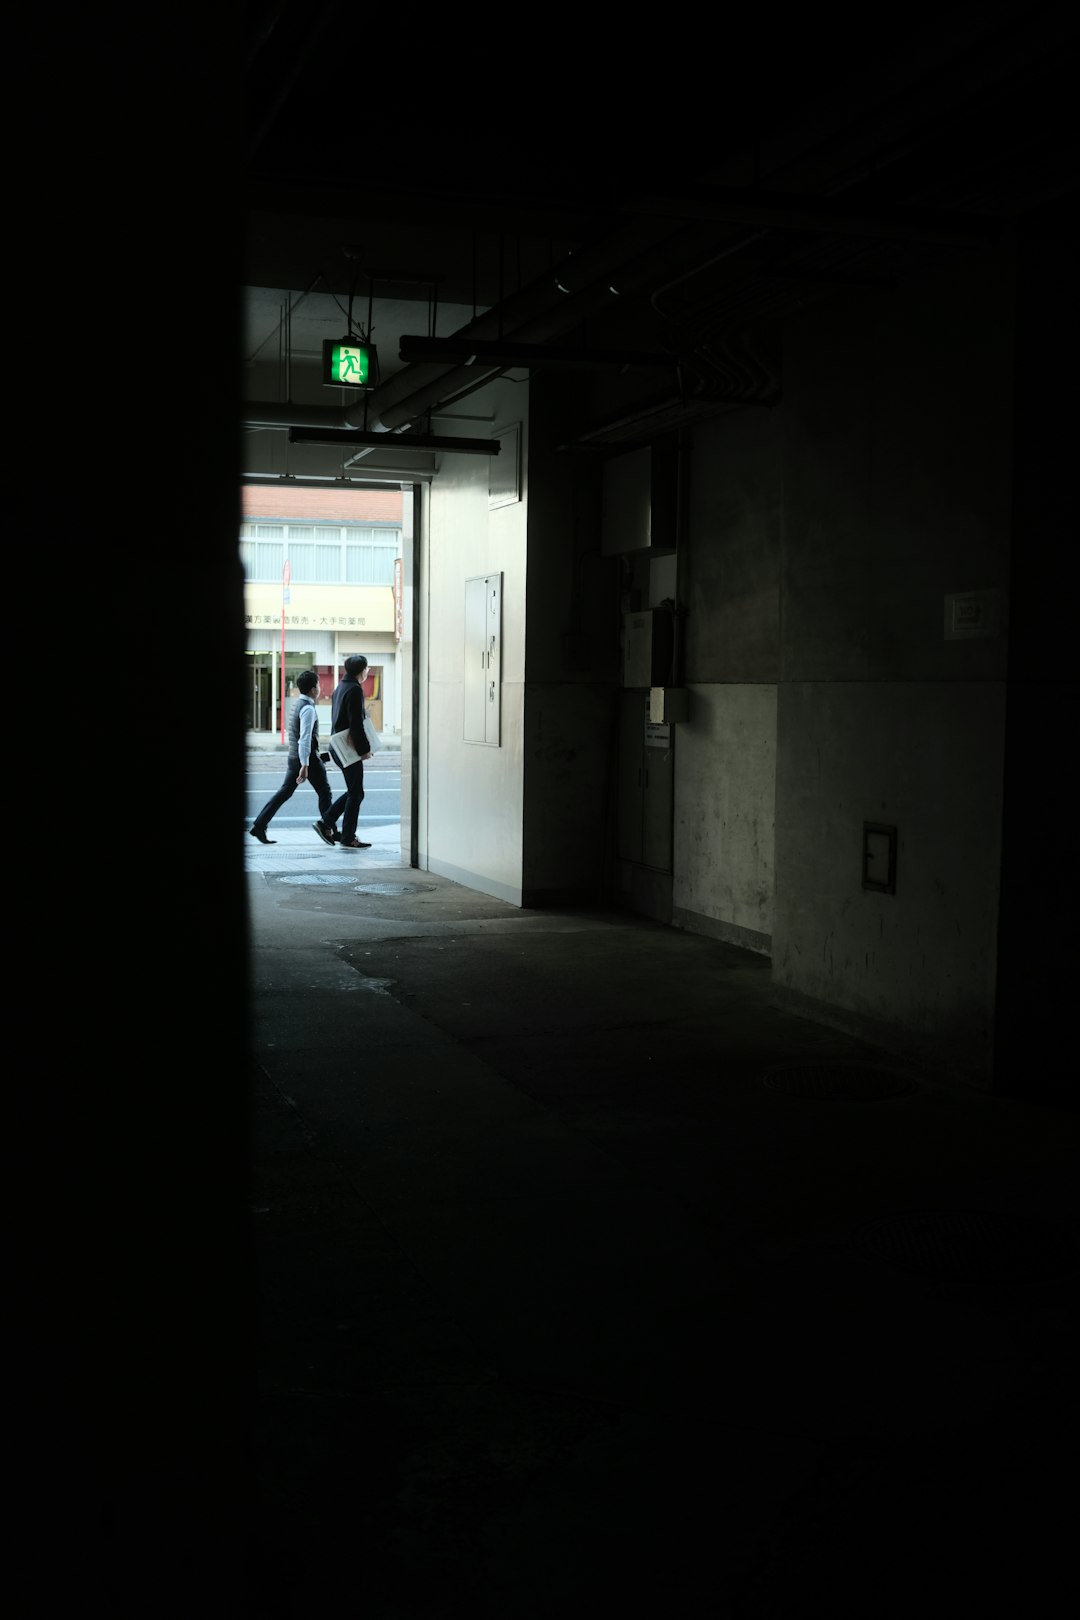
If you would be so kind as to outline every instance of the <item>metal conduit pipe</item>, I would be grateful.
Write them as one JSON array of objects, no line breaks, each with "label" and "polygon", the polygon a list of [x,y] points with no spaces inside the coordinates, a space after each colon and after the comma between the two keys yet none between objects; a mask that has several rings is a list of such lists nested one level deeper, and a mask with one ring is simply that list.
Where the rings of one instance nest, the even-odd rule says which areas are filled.
[{"label": "metal conduit pipe", "polygon": [[[407,425],[430,409],[456,396],[459,382],[470,382],[474,388],[500,374],[499,368],[466,366],[449,371],[445,366],[429,363],[417,363],[405,367],[369,395],[366,415],[362,405],[353,408],[346,425],[353,429],[364,428],[370,432],[390,432]],[[400,402],[394,402],[393,394],[400,395]]]},{"label": "metal conduit pipe", "polygon": [[[597,246],[563,260],[555,269],[458,330],[453,336],[540,342],[573,331],[585,318],[610,306],[612,282],[617,282],[621,291],[632,292],[662,277],[676,276],[703,253],[714,259],[735,251],[759,233],[750,233],[715,254],[717,229],[714,222],[697,222],[674,231],[667,227],[643,251],[641,226],[615,233]],[[243,422],[248,427],[307,427],[395,433],[433,409],[466,396],[508,369],[490,366],[447,367],[433,363],[417,363],[404,367],[360,401],[347,408],[247,402],[243,407]],[[577,289],[568,293],[561,290],[558,281]]]},{"label": "metal conduit pipe", "polygon": [[[347,408],[247,402],[242,407],[242,422],[247,427],[304,427],[394,432],[445,399],[474,391],[500,372],[497,368],[461,367],[449,372],[445,366],[432,363],[415,363],[398,372],[359,402]],[[566,330],[582,318],[580,308],[556,285],[556,276],[580,287],[611,275],[642,247],[641,223],[618,230],[604,240],[560,261],[553,269],[463,327],[454,335],[493,339],[508,335],[523,322],[553,308],[563,317],[545,336]],[[653,228],[667,241],[673,233],[668,221]],[[408,400],[409,409],[398,409],[399,402]]]},{"label": "metal conduit pipe", "polygon": [[[518,332],[525,322],[548,313],[560,303],[569,307],[574,294],[560,291],[559,282],[579,289],[603,278],[609,278],[642,247],[642,227],[640,222],[613,232],[602,240],[564,258],[526,287],[502,299],[500,303],[457,330],[453,335],[494,341]],[[404,414],[396,408],[406,400],[426,400],[430,390],[448,376],[446,366],[422,362],[404,367],[367,397],[367,427],[369,431],[389,430],[421,415],[428,405],[420,402]],[[649,225],[651,235],[665,241],[673,235],[669,221]],[[350,427],[362,426],[365,406],[361,402],[350,408]],[[564,318],[557,330],[567,330],[574,320]],[[474,384],[477,374],[474,368],[455,368],[466,371]],[[498,370],[488,369],[488,376],[498,375]]]},{"label": "metal conduit pipe", "polygon": [[349,419],[343,406],[318,406],[286,403],[282,404],[263,402],[243,402],[241,408],[243,425],[250,428],[306,427],[342,430],[354,425]]},{"label": "metal conduit pipe", "polygon": [[[610,282],[617,281],[621,291],[630,292],[650,283],[657,275],[670,275],[699,253],[716,246],[716,226],[696,224],[671,232],[642,251],[640,229],[633,234],[637,253],[627,257],[625,240],[622,258],[605,255],[601,267],[587,264],[586,254],[564,262],[579,290],[566,294],[557,287],[554,273],[534,281],[528,289],[460,329],[454,336],[541,342],[573,330],[587,316],[610,305]],[[460,366],[451,370],[420,362],[398,372],[368,398],[366,420],[368,431],[394,431],[428,411],[479,387],[508,368]],[[350,425],[359,426],[364,416],[363,405],[350,410]]]},{"label": "metal conduit pipe", "polygon": [[[454,336],[539,342],[566,333],[606,302],[608,280],[616,280],[625,291],[653,280],[652,307],[662,317],[659,297],[779,229],[841,229],[847,234],[927,237],[927,224],[830,217],[829,205],[855,182],[849,177],[840,177],[819,197],[806,198],[806,217],[794,218],[791,198],[781,199],[787,205],[762,212],[743,206],[742,229],[733,203],[726,219],[722,204],[713,219],[693,222],[673,232],[663,228],[664,219],[655,215],[649,228],[660,237],[642,252],[640,224],[629,232],[615,232],[595,248],[565,259],[559,271],[536,279],[531,286],[460,329]],[[427,363],[405,367],[368,398],[366,422],[370,431],[390,431],[401,428],[429,410],[463,396],[500,374],[500,370],[460,367],[448,371]],[[575,290],[568,295],[555,285],[555,275],[564,273]],[[350,424],[357,425],[363,412],[354,406]],[[970,241],[978,239],[978,229],[971,230]]]}]

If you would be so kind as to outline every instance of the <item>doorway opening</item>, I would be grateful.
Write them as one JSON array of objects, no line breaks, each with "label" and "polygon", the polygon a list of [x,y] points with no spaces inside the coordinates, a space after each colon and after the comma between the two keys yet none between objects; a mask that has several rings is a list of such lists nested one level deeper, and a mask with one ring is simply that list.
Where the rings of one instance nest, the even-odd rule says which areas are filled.
[{"label": "doorway opening", "polygon": [[[363,686],[367,713],[383,741],[365,773],[365,798],[360,821],[378,835],[371,841],[409,864],[416,864],[413,800],[417,637],[414,632],[416,544],[415,523],[420,510],[420,489],[412,484],[330,487],[324,483],[277,485],[243,483],[240,549],[244,574],[246,749],[245,809],[249,823],[278,786],[287,746],[287,726],[298,692],[295,681],[303,670],[313,669],[319,677],[317,704],[320,744],[324,749],[331,731],[331,698],[347,656],[360,653],[369,661]],[[312,805],[310,792],[293,795],[274,816],[274,827],[284,832],[310,831]],[[334,765],[329,768],[335,793],[344,786]]]}]

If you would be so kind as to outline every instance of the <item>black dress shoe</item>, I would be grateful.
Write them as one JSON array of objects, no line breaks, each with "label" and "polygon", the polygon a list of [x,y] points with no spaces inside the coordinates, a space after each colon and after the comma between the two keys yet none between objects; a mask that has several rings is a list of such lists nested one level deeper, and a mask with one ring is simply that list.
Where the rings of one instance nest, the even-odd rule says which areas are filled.
[{"label": "black dress shoe", "polygon": [[340,840],[340,847],[346,849],[366,849],[371,847],[371,844],[362,841],[354,837],[351,841]]},{"label": "black dress shoe", "polygon": [[264,831],[255,827],[252,827],[248,829],[251,836],[255,838],[261,843],[265,845],[275,844],[277,840],[270,840],[266,835]]},{"label": "black dress shoe", "polygon": [[337,836],[333,829],[329,827],[319,819],[313,824],[313,828],[324,842],[328,845],[332,846]]}]

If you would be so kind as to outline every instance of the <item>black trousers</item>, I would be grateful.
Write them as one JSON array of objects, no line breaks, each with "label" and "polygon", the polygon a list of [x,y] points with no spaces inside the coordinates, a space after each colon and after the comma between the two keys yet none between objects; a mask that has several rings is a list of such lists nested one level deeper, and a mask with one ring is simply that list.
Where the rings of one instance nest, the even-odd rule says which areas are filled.
[{"label": "black trousers", "polygon": [[[278,790],[266,803],[253,821],[251,830],[265,831],[276,812],[292,797],[298,786],[296,778],[301,767],[299,757],[289,757],[284,779]],[[308,763],[308,782],[317,795],[321,820],[330,821],[332,796],[326,769],[316,755],[312,754]]]},{"label": "black trousers", "polygon": [[348,844],[355,835],[362,801],[365,795],[364,784],[364,762],[360,760],[344,769],[346,792],[335,800],[328,813],[323,816],[324,822],[336,822],[339,816],[344,812],[340,831],[342,842]]}]

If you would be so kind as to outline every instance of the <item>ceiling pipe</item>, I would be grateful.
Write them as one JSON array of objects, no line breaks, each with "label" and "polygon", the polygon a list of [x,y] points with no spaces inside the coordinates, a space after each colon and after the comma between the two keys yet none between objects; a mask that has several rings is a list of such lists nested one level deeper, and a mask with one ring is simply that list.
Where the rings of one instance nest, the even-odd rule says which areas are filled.
[{"label": "ceiling pipe", "polygon": [[390,449],[399,446],[404,450],[418,449],[481,455],[490,457],[499,455],[500,446],[497,440],[412,433],[400,436],[371,434],[351,430],[337,434],[321,429],[289,428],[289,440],[290,444],[315,444],[336,446],[343,449],[359,447]]},{"label": "ceiling pipe", "polygon": [[[673,228],[656,215],[627,230],[616,230],[597,245],[565,258],[560,266],[453,334],[455,338],[541,342],[563,336],[610,302],[612,282],[627,290],[661,282],[666,290],[780,229],[939,241],[942,236],[969,247],[984,240],[989,226],[982,218],[969,225],[922,214],[912,219],[871,216],[844,209],[835,197],[771,197],[764,206],[730,191],[717,193],[720,203],[712,215]],[[375,432],[404,427],[425,413],[473,391],[511,367],[463,366],[450,371],[431,364],[416,363],[405,367],[368,396],[364,425]],[[361,408],[352,407],[350,425],[360,425]],[[643,228],[653,239],[642,249]],[[701,212],[710,212],[707,195]],[[842,180],[833,190],[845,191]]]},{"label": "ceiling pipe", "polygon": [[[631,255],[641,250],[643,231],[639,221],[563,258],[525,288],[513,293],[452,335],[496,341],[521,328],[524,323],[546,313],[557,301],[568,302],[568,295],[557,285],[581,287],[603,277],[612,277]],[[406,424],[430,407],[422,402],[410,411],[399,411],[400,403],[415,396],[431,405],[444,402],[436,397],[439,385],[458,372],[467,370],[467,392],[482,385],[483,381],[500,374],[507,367],[491,366],[484,378],[478,376],[479,367],[457,368],[450,374],[444,364],[414,362],[395,374],[368,396],[366,427],[377,432]],[[645,231],[653,239],[669,240],[673,233],[669,221],[648,224]],[[363,426],[364,409],[362,403],[351,408],[349,426]],[[576,322],[566,320],[558,330],[566,330]]]},{"label": "ceiling pipe", "polygon": [[245,402],[241,404],[242,424],[249,428],[305,428],[345,430],[353,426],[347,415],[344,406],[317,406],[287,403]]},{"label": "ceiling pipe", "polygon": [[[570,256],[549,274],[538,278],[526,289],[461,328],[453,337],[538,342],[565,336],[590,316],[611,308],[615,289],[628,293],[649,285],[657,276],[670,275],[716,244],[716,225],[710,222],[665,232],[642,249],[642,230],[617,233],[597,249]],[[474,391],[512,367],[489,365],[460,366],[450,370],[434,364],[417,363],[404,367],[368,396],[366,413],[363,405],[350,407],[350,426],[365,424],[370,431],[391,431],[404,427],[428,411]]]},{"label": "ceiling pipe", "polygon": [[[241,408],[243,426],[251,428],[305,428],[366,431],[388,433],[405,426],[435,406],[465,396],[508,369],[504,366],[446,368],[446,364],[412,363],[351,406],[316,406],[243,401]],[[549,272],[462,328],[454,336],[472,336],[494,340],[560,302],[566,307],[556,332],[568,331],[582,319],[580,310],[556,283],[556,277],[577,286],[613,275],[641,245],[643,232],[639,224],[622,228],[603,240],[563,259]],[[665,243],[675,234],[666,223],[656,228]],[[410,401],[410,409],[397,408],[404,399]]]},{"label": "ceiling pipe", "polygon": [[[644,229],[640,220],[568,256],[527,286],[452,333],[453,340],[476,339],[483,343],[542,342],[566,336],[592,315],[610,308],[615,287],[627,293],[651,286],[656,314],[664,315],[655,297],[752,245],[779,226],[771,216],[765,226],[759,216],[757,230],[736,230],[718,246],[717,221],[703,220],[672,230],[670,224],[653,219]],[[247,426],[347,429],[361,428],[372,433],[396,433],[434,409],[461,400],[512,368],[504,362],[450,367],[442,363],[416,362],[406,365],[352,406],[340,407],[247,404],[242,408]],[[824,214],[814,220],[825,228]]]},{"label": "ceiling pipe", "polygon": [[504,368],[611,369],[622,371],[633,369],[672,369],[677,362],[670,352],[606,349],[594,347],[519,343],[515,340],[491,341],[470,337],[429,338],[425,336],[404,334],[400,337],[399,356],[404,360],[429,361],[448,365],[460,362],[471,366],[481,359]]}]

